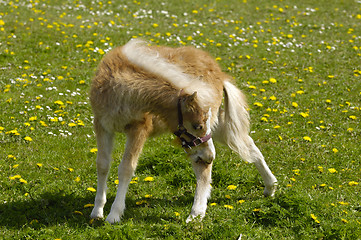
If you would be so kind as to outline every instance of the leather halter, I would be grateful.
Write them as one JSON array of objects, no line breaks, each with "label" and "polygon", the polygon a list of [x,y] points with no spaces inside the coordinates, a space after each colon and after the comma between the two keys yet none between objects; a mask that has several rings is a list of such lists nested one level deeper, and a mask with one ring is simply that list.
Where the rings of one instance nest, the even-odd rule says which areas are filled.
[{"label": "leather halter", "polygon": [[[179,97],[178,104],[178,129],[174,134],[181,140],[181,144],[183,148],[185,148],[189,149],[193,147],[195,147],[211,139],[211,133],[208,134],[203,137],[200,138],[200,137],[195,136],[187,131],[183,124],[183,116],[181,108],[181,100]],[[187,141],[182,135],[188,136],[186,137],[190,139],[190,141]]]}]

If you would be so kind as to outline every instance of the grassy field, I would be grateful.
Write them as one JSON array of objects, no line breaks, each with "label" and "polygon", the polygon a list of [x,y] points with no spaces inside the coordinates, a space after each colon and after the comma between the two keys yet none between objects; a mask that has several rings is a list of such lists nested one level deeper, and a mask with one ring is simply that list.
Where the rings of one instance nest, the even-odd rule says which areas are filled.
[{"label": "grassy field", "polygon": [[[1,0],[0,8],[0,238],[10,239],[237,239],[242,233],[242,239],[361,239],[361,146],[361,64],[361,2],[348,0],[340,1],[317,0],[293,1],[289,0],[261,1],[239,0],[147,1],[33,0]],[[96,144],[92,126],[92,115],[88,99],[89,86],[97,64],[107,51],[137,36],[157,44],[175,46],[192,45],[210,52],[226,72],[233,76],[248,98],[252,124],[251,135],[263,153],[271,169],[279,180],[279,188],[274,198],[263,198],[263,181],[253,165],[244,163],[237,155],[220,145],[216,145],[217,155],[213,170],[213,189],[206,216],[202,222],[185,223],[193,201],[195,181],[191,167],[182,150],[171,144],[173,136],[164,136],[148,141],[128,193],[125,216],[120,224],[110,225],[100,220],[94,221],[89,219],[96,188]],[[109,181],[109,199],[105,209],[107,215],[116,192],[117,169],[123,149],[125,138],[119,134],[113,156],[114,160]]]}]

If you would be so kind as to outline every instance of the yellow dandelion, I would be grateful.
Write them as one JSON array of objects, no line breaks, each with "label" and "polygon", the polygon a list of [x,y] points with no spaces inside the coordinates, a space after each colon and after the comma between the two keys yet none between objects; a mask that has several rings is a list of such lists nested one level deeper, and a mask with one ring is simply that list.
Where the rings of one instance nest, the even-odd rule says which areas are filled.
[{"label": "yellow dandelion", "polygon": [[21,177],[21,175],[15,175],[11,177],[8,178],[11,180],[20,179]]},{"label": "yellow dandelion", "polygon": [[102,55],[106,54],[105,53],[104,50],[100,49],[98,49],[98,53]]},{"label": "yellow dandelion", "polygon": [[225,208],[229,209],[233,209],[234,207],[231,205],[224,205]]},{"label": "yellow dandelion", "polygon": [[269,98],[270,100],[275,101],[277,98],[273,95],[270,97]]},{"label": "yellow dandelion", "polygon": [[15,129],[11,130],[5,133],[8,134],[18,136],[21,134],[16,130],[18,129]]},{"label": "yellow dandelion", "polygon": [[95,153],[99,150],[97,148],[93,148],[91,149],[90,150],[91,153]]},{"label": "yellow dandelion", "polygon": [[226,188],[229,190],[234,190],[238,187],[234,185],[230,185]]},{"label": "yellow dandelion", "polygon": [[62,101],[58,100],[54,102],[55,104],[60,105],[64,105],[64,103]]},{"label": "yellow dandelion", "polygon": [[79,215],[83,215],[83,213],[79,211],[75,211],[72,213]]},{"label": "yellow dandelion", "polygon": [[147,177],[143,180],[146,182],[150,182],[154,181],[154,178],[152,177]]},{"label": "yellow dandelion", "polygon": [[33,141],[32,140],[32,138],[28,136],[27,136],[23,139],[29,142]]},{"label": "yellow dandelion", "polygon": [[49,126],[43,121],[38,122],[44,127],[45,127]]},{"label": "yellow dandelion", "polygon": [[308,113],[307,113],[301,112],[300,115],[305,118],[310,116],[309,115]]},{"label": "yellow dandelion", "polygon": [[342,218],[341,221],[345,223],[348,223],[348,220]]},{"label": "yellow dandelion", "polygon": [[87,188],[87,190],[91,192],[96,192],[96,189],[92,187]]},{"label": "yellow dandelion", "polygon": [[263,107],[263,104],[259,102],[256,102],[252,105],[259,107]]},{"label": "yellow dandelion", "polygon": [[327,170],[331,173],[336,173],[338,171],[334,168],[330,168]]},{"label": "yellow dandelion", "polygon": [[20,177],[19,181],[24,184],[27,184],[28,183],[25,179],[21,178]]},{"label": "yellow dandelion", "polygon": [[317,223],[321,223],[320,222],[317,218],[318,217],[313,214],[311,214],[311,218]]},{"label": "yellow dandelion", "polygon": [[84,204],[84,208],[94,207],[93,206],[95,205],[90,203],[85,205]]},{"label": "yellow dandelion", "polygon": [[145,200],[139,200],[141,201],[137,201],[136,204],[137,205],[141,205],[147,203],[147,201]]},{"label": "yellow dandelion", "polygon": [[311,142],[312,140],[310,137],[306,136],[305,136],[302,138],[306,141]]},{"label": "yellow dandelion", "polygon": [[355,186],[359,184],[359,183],[354,181],[350,181],[348,184],[350,185],[348,186]]},{"label": "yellow dandelion", "polygon": [[298,103],[294,102],[292,102],[292,106],[295,108],[299,107],[298,106]]},{"label": "yellow dandelion", "polygon": [[277,83],[277,80],[275,78],[271,78],[268,80],[272,83]]},{"label": "yellow dandelion", "polygon": [[261,120],[263,122],[268,122],[268,119],[266,117],[262,117]]}]

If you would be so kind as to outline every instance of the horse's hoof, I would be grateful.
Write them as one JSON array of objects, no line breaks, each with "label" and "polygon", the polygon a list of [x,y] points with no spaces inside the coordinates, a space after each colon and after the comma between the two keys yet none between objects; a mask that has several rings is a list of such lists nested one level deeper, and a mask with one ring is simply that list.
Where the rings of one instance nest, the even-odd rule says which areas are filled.
[{"label": "horse's hoof", "polygon": [[275,183],[272,183],[274,184],[270,186],[266,186],[264,190],[264,195],[267,197],[274,197],[274,195],[276,191],[278,184],[276,181]]}]

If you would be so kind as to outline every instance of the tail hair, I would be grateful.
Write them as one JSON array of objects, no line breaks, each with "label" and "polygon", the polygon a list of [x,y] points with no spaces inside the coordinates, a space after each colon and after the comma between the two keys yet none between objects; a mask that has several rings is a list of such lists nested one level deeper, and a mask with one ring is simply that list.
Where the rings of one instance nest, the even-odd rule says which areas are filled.
[{"label": "tail hair", "polygon": [[210,96],[214,96],[214,90],[207,85],[206,83],[184,72],[182,68],[168,61],[165,58],[161,57],[157,51],[147,46],[148,44],[145,40],[132,39],[126,44],[122,47],[122,52],[132,64],[142,68],[147,71],[159,76],[165,79],[176,88],[181,89],[188,94],[192,94],[197,90],[197,97],[201,106],[205,107],[209,107],[210,103]]},{"label": "tail hair", "polygon": [[234,85],[228,81],[224,81],[224,109],[219,110],[218,123],[217,128],[215,132],[215,138],[221,142],[225,144],[231,149],[240,155],[242,159],[248,162],[252,162],[249,149],[250,144],[249,131],[250,126],[249,119],[249,114],[247,110],[247,105],[245,97],[241,91]]}]

